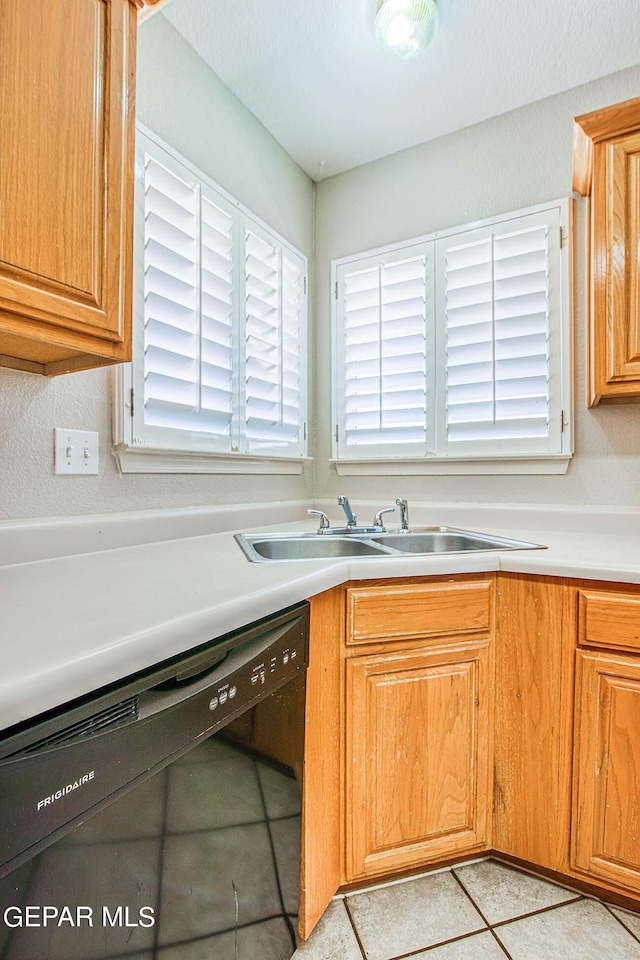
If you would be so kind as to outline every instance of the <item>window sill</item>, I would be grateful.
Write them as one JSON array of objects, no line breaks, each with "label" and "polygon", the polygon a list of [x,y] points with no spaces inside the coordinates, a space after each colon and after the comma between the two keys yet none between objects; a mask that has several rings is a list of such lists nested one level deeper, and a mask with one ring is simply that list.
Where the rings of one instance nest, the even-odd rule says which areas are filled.
[{"label": "window sill", "polygon": [[571,457],[566,455],[549,455],[540,457],[504,458],[425,459],[415,460],[330,460],[339,476],[384,476],[443,475],[566,475]]},{"label": "window sill", "polygon": [[164,451],[134,448],[121,444],[113,446],[113,452],[118,464],[120,474],[213,474],[298,475],[302,473],[304,464],[310,462],[312,458],[302,457],[292,459],[243,455],[206,454],[172,451]]}]

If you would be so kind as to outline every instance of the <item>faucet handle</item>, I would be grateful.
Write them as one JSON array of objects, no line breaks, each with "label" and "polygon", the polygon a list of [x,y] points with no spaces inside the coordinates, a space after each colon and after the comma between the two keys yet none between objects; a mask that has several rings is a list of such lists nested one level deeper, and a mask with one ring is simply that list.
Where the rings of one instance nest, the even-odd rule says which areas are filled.
[{"label": "faucet handle", "polygon": [[308,509],[307,512],[308,515],[315,515],[320,517],[319,532],[330,529],[330,521],[326,513],[322,511],[313,509]]},{"label": "faucet handle", "polygon": [[388,513],[395,512],[395,507],[390,507],[381,510],[376,513],[374,518],[373,525],[376,527],[380,528],[381,531],[384,531],[384,528],[382,520],[382,516]]}]

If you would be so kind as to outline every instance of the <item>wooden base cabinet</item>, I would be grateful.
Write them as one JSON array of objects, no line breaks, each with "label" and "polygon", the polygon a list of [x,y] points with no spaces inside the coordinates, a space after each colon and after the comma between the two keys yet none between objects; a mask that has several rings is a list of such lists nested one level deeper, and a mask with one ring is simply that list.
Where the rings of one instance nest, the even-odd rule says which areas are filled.
[{"label": "wooden base cabinet", "polygon": [[0,365],[48,375],[131,359],[131,331],[135,49],[138,0],[4,0],[0,5],[0,223]]},{"label": "wooden base cabinet", "polygon": [[572,867],[590,877],[612,883],[638,895],[640,891],[640,656],[629,656],[580,650],[578,654],[574,776],[574,802],[572,832]]},{"label": "wooden base cabinet", "polygon": [[491,803],[491,647],[488,639],[353,658],[347,662],[346,685],[346,842],[347,880],[377,875],[488,847]]},{"label": "wooden base cabinet", "polygon": [[339,886],[386,877],[490,850],[570,883],[575,880],[638,909],[640,904],[640,587],[501,572],[497,575],[472,575],[353,583],[313,598],[307,697],[301,936],[307,937]]}]

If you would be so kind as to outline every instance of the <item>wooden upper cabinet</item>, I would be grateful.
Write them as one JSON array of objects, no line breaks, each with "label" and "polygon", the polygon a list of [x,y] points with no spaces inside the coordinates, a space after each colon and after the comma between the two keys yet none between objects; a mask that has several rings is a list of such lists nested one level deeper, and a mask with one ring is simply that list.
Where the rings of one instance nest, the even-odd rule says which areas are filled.
[{"label": "wooden upper cabinet", "polygon": [[0,6],[0,301],[0,364],[49,375],[130,359],[131,338],[134,105],[136,13],[143,0],[5,0]]},{"label": "wooden upper cabinet", "polygon": [[573,189],[591,197],[589,375],[589,404],[640,399],[640,289],[639,282],[640,216],[640,97],[576,118],[574,133]]}]

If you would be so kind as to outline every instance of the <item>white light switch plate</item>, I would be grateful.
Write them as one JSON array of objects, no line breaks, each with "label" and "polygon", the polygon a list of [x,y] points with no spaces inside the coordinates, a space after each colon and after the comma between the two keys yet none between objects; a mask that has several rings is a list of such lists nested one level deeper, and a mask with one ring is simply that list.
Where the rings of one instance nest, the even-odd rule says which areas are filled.
[{"label": "white light switch plate", "polygon": [[54,474],[77,474],[94,475],[98,474],[98,433],[93,431],[85,431],[54,428]]}]

